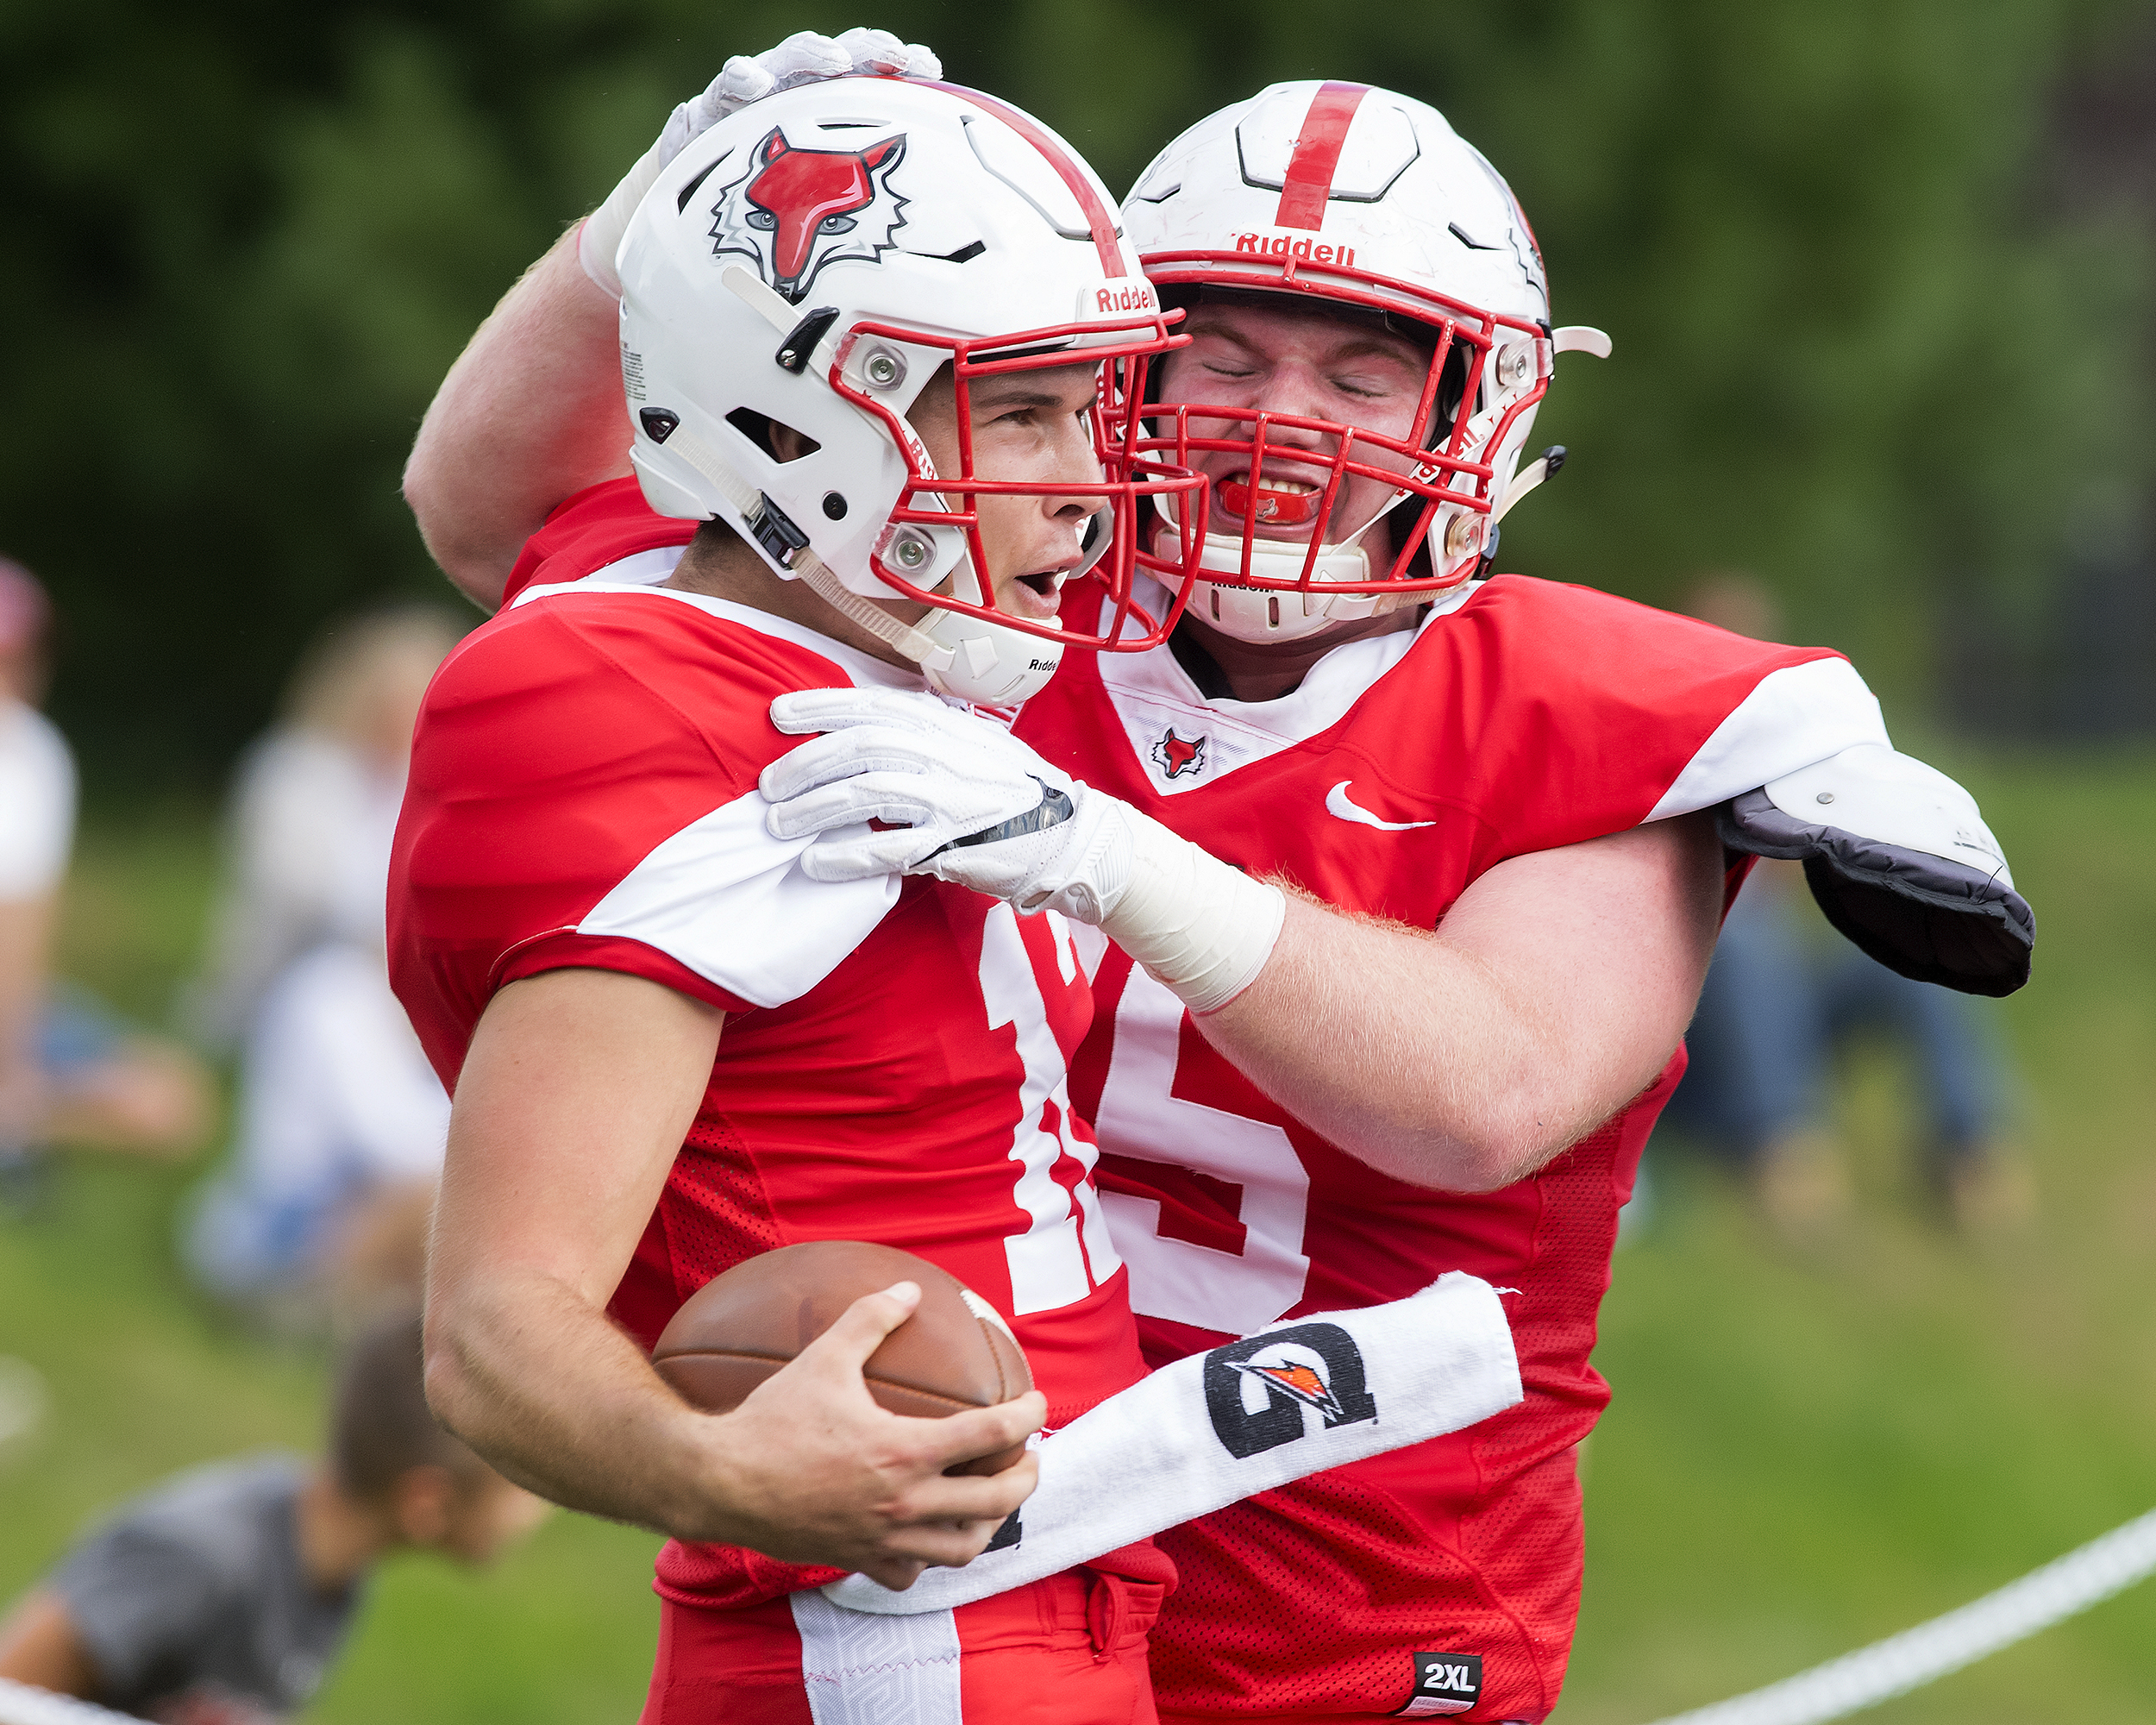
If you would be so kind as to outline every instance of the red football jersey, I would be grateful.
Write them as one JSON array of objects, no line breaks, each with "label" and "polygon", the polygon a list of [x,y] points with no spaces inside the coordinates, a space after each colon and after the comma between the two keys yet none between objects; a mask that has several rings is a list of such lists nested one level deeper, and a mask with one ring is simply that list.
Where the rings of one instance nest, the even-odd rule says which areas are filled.
[{"label": "red football jersey", "polygon": [[[728,1014],[705,1099],[611,1310],[647,1346],[686,1297],[718,1272],[763,1250],[809,1239],[868,1239],[935,1261],[993,1304],[1009,1322],[1059,1425],[1143,1374],[1123,1274],[1099,1210],[1091,1136],[1069,1104],[1065,1064],[1090,1022],[1090,990],[1066,925],[928,879],[818,884],[797,867],[805,844],[768,836],[758,773],[797,741],[772,728],[768,707],[780,692],[837,685],[921,687],[918,679],[799,626],[744,606],[652,586],[679,552],[656,551],[635,486],[605,486],[569,500],[527,550],[511,604],[456,648],[433,681],[419,722],[390,884],[392,980],[438,1072],[452,1088],[480,1013],[500,986],[555,967],[597,967],[645,977],[715,1005]],[[660,1590],[687,1603],[744,1604],[834,1578],[731,1548],[669,1545],[659,1560]],[[1145,1581],[1169,1573],[1156,1551],[1134,1547],[1102,1562]]]},{"label": "red football jersey", "polygon": [[[1583,1544],[1574,1450],[1608,1399],[1589,1360],[1618,1218],[1653,1120],[1682,1070],[1682,1054],[1633,1105],[1527,1180],[1487,1195],[1433,1192],[1379,1174],[1297,1122],[1212,1050],[1172,994],[1081,928],[1100,1016],[1074,1067],[1074,1098],[1097,1128],[1102,1189],[1150,1362],[1160,1364],[1292,1315],[1396,1300],[1457,1269],[1495,1284],[1514,1324],[1526,1396],[1520,1406],[1461,1433],[1306,1480],[1162,1535],[1181,1579],[1154,1637],[1153,1666],[1163,1716],[1247,1718],[1396,1712],[1539,1721],[1557,1702],[1577,1608]],[[1839,656],[1764,644],[1584,589],[1504,575],[1445,597],[1419,628],[1336,649],[1291,695],[1262,704],[1204,699],[1170,652],[1074,656],[1019,717],[1017,731],[1051,761],[1247,870],[1285,875],[1335,906],[1430,928],[1470,882],[1496,862],[1711,805],[1860,741],[1883,740],[1876,703]]]}]

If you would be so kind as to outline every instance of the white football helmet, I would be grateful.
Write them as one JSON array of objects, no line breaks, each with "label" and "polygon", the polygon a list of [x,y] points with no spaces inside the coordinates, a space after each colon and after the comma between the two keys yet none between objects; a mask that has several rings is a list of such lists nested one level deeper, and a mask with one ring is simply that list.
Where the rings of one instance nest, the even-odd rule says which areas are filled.
[{"label": "white football helmet", "polygon": [[[1140,178],[1122,211],[1130,239],[1168,304],[1251,296],[1384,322],[1430,348],[1427,378],[1412,431],[1401,439],[1333,422],[1194,404],[1148,409],[1153,450],[1249,455],[1240,479],[1225,474],[1212,491],[1202,561],[1218,579],[1201,580],[1190,603],[1222,631],[1245,641],[1288,640],[1470,579],[1494,549],[1498,517],[1563,461],[1560,448],[1516,471],[1558,351],[1609,352],[1601,331],[1550,327],[1545,267],[1525,215],[1499,173],[1427,104],[1357,84],[1308,81],[1275,85],[1202,121],[1169,145]],[[1363,542],[1375,520],[1348,534],[1328,532],[1335,498],[1349,475],[1382,479],[1396,487],[1379,520],[1406,503],[1416,518],[1374,558]],[[1274,428],[1313,436],[1318,447],[1285,452],[1268,438]],[[1181,532],[1174,500],[1165,499],[1165,527]]]},{"label": "white football helmet", "polygon": [[[914,659],[944,692],[985,703],[1018,702],[1045,683],[1066,644],[1135,650],[1162,640],[1197,573],[1196,533],[1140,543],[1139,499],[1201,492],[1203,479],[1134,449],[1149,360],[1181,342],[1114,224],[1110,199],[1091,168],[1041,123],[993,98],[953,86],[882,77],[847,77],[774,94],[717,122],[666,166],[630,221],[619,249],[622,356],[636,468],[652,508],[667,516],[725,520],[783,577],[804,579],[835,607]],[[1085,490],[1107,500],[1081,531],[1085,574],[1108,587],[1100,631],[1081,635],[998,609],[974,502],[980,493],[1069,495],[1045,486],[976,479],[972,464],[968,385],[983,376],[1083,361],[1105,361],[1093,429],[1103,479]],[[962,459],[960,472],[939,475],[905,414],[943,365],[953,367]],[[1141,567],[1163,582],[1176,603],[1156,618],[1135,605],[1133,575]],[[773,423],[794,429],[813,448],[781,463],[766,439]],[[925,601],[934,613],[911,627],[868,599]]]}]

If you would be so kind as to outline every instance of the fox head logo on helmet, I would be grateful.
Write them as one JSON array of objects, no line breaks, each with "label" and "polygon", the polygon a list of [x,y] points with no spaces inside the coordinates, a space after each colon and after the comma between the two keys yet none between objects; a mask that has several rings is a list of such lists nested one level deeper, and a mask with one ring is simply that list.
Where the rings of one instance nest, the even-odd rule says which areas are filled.
[{"label": "fox head logo on helmet", "polygon": [[906,135],[902,133],[856,152],[797,147],[775,127],[751,153],[749,170],[723,188],[712,210],[713,256],[737,254],[752,258],[763,279],[780,294],[798,304],[826,264],[843,259],[874,263],[905,223],[902,212],[908,200],[891,185],[891,175],[905,155]]}]

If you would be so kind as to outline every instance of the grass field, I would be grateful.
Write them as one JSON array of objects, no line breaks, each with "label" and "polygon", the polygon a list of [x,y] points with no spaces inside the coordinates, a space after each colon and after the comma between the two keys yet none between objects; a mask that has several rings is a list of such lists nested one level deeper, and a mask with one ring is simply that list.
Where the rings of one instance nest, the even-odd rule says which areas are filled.
[{"label": "grass field", "polygon": [[[1841,1123],[1859,1153],[1865,1205],[1852,1235],[1827,1255],[1801,1262],[1775,1250],[1716,1175],[1662,1156],[1652,1225],[1620,1255],[1598,1358],[1618,1396],[1589,1452],[1589,1581],[1564,1725],[1634,1725],[1776,1678],[1957,1605],[2156,1503],[2156,757],[1975,756],[1951,763],[1978,793],[2041,919],[2036,982],[2002,1008],[2028,1094],[2026,1130],[2043,1191],[2041,1222],[2021,1246],[1991,1257],[1970,1251],[1926,1223],[1908,1189],[1906,1124],[1890,1057],[1853,1066]],[[51,1384],[53,1411],[40,1432],[0,1452],[0,1597],[24,1586],[96,1509],[182,1465],[266,1443],[310,1444],[321,1382],[317,1361],[271,1352],[224,1327],[184,1289],[168,1245],[175,1197],[193,1173],[73,1162],[35,1225],[0,1227],[0,1352],[29,1358]],[[474,1578],[411,1560],[384,1573],[353,1652],[311,1716],[323,1722],[626,1722],[633,1717],[655,1628],[646,1535],[563,1516],[493,1573]],[[184,812],[97,825],[85,838],[66,936],[72,972],[128,1009],[154,1016],[192,952],[210,865],[204,824]],[[1886,1725],[2022,1720],[2110,1725],[2156,1719],[2156,1583],[1871,1716]]]}]

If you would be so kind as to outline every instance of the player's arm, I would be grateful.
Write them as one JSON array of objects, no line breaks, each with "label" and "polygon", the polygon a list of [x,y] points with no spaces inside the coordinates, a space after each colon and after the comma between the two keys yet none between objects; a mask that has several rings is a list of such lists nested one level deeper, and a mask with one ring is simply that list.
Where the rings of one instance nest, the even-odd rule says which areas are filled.
[{"label": "player's arm", "polygon": [[497,608],[518,553],[555,504],[582,488],[629,473],[630,437],[617,349],[617,301],[591,279],[579,261],[577,229],[573,229],[528,270],[478,330],[444,380],[423,420],[404,478],[404,491],[430,554],[460,590],[486,611]]},{"label": "player's arm", "polygon": [[38,1588],[22,1598],[0,1623],[0,1678],[85,1700],[95,1700],[100,1689],[97,1670],[64,1597],[48,1588]]},{"label": "player's arm", "polygon": [[697,1540],[743,1545],[787,1561],[837,1565],[903,1588],[927,1565],[968,1562],[1031,1490],[1037,1471],[1031,1456],[994,1477],[944,1478],[943,1468],[1016,1443],[1040,1426],[1045,1407],[1038,1395],[940,1421],[902,1420],[874,1406],[860,1366],[918,1296],[870,1295],[730,1414],[699,1414],[676,1397],[605,1310],[651,1214],[707,1083],[724,1016],[711,1007],[640,977],[564,969],[507,985],[486,1009],[458,1082],[429,1274],[427,1389],[439,1417],[509,1477],[565,1505]]},{"label": "player's arm", "polygon": [[[1351,1154],[1397,1177],[1450,1190],[1493,1190],[1529,1173],[1645,1088],[1675,1049],[1695,1004],[1715,937],[1723,861],[1708,816],[1690,816],[1501,863],[1470,887],[1434,932],[1351,915],[1244,875],[1116,799],[1071,781],[1005,731],[928,699],[887,692],[820,691],[783,695],[772,708],[780,730],[826,731],[767,767],[761,781],[775,835],[824,834],[802,858],[812,877],[841,880],[897,869],[954,881],[1030,909],[1051,908],[1098,926],[1190,1006],[1203,1034],[1268,1095]],[[1006,826],[982,830],[988,806],[1006,815]]]},{"label": "player's arm", "polygon": [[1709,815],[1702,812],[1507,861],[1472,882],[1434,932],[1343,913],[1299,894],[1289,894],[1277,942],[1252,982],[1221,1008],[1194,1019],[1200,1032],[1272,1099],[1327,1138],[1382,1171],[1415,1183],[1465,1191],[1494,1189],[1523,1177],[1617,1111],[1654,1079],[1679,1043],[1696,1002],[1719,926],[1725,862]]}]

